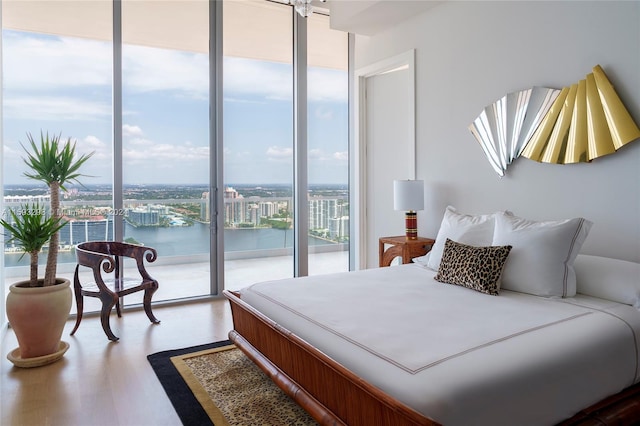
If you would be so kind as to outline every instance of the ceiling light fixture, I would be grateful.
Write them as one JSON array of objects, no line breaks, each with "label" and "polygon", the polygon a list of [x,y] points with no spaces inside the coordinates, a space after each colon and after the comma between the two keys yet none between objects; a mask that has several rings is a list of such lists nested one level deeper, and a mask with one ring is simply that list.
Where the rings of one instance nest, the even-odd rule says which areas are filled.
[{"label": "ceiling light fixture", "polygon": [[[313,7],[311,4],[311,0],[289,0],[289,4],[293,5],[297,13],[301,16],[305,18],[309,17],[313,12]],[[321,2],[325,2],[327,0],[318,0]]]}]

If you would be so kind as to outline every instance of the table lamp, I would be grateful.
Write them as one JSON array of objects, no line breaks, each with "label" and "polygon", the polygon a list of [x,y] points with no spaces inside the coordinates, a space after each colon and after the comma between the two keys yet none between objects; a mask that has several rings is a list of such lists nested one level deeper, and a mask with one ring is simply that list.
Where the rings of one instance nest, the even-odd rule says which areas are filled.
[{"label": "table lamp", "polygon": [[406,233],[406,238],[410,240],[417,239],[417,211],[424,209],[424,180],[394,180],[394,210],[406,211],[405,221]]}]

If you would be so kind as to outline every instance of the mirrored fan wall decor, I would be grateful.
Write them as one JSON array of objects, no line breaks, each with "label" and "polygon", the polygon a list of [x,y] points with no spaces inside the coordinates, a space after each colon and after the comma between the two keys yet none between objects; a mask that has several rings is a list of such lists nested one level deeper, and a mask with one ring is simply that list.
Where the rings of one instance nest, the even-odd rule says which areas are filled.
[{"label": "mirrored fan wall decor", "polygon": [[586,162],[614,152],[624,145],[640,137],[640,130],[616,93],[601,67],[597,65],[585,79],[561,90],[541,87],[537,87],[508,94],[485,108],[468,128],[480,144],[491,165],[500,176],[504,175],[509,164],[521,155],[536,161],[559,164]]}]

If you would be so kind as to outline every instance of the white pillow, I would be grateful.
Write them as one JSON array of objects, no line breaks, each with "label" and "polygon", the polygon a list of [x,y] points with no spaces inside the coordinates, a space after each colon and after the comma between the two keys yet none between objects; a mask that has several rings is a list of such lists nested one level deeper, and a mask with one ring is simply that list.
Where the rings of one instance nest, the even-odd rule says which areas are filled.
[{"label": "white pillow", "polygon": [[614,301],[619,303],[628,304],[640,309],[640,263],[603,257],[580,254],[576,259],[574,264],[577,280],[577,293]]},{"label": "white pillow", "polygon": [[438,271],[447,238],[459,243],[476,246],[490,246],[492,242],[494,227],[494,218],[495,214],[475,215],[469,215],[458,213],[454,207],[448,206],[445,211],[435,242],[430,252],[430,256],[426,266],[431,269]]},{"label": "white pillow", "polygon": [[576,292],[576,277],[573,263],[592,226],[592,222],[582,218],[578,218],[556,221],[534,221],[511,215],[497,214],[494,235],[492,245],[509,245],[513,247],[505,265],[502,277],[502,288],[545,297],[573,297]]},{"label": "white pillow", "polygon": [[428,254],[418,257],[414,257],[411,261],[423,267],[427,267],[429,258],[430,258],[431,252],[426,253]]}]

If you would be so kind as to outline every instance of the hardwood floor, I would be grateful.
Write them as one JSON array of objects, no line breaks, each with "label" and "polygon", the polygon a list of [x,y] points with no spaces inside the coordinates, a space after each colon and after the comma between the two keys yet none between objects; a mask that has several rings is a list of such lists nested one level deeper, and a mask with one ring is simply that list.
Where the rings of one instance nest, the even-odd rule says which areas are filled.
[{"label": "hardwood floor", "polygon": [[75,335],[69,335],[76,319],[67,322],[62,339],[71,345],[62,360],[50,365],[31,369],[14,368],[5,356],[18,345],[10,328],[2,342],[0,366],[0,425],[22,426],[59,425],[115,426],[119,425],[138,426],[181,425],[180,421],[145,356],[155,352],[202,344],[226,339],[232,327],[232,319],[227,299],[221,298],[177,306],[154,307],[154,313],[162,322],[158,325],[152,325],[142,310],[126,311],[120,319],[112,313],[111,320],[112,331],[121,339],[116,343],[110,342],[103,333],[98,316],[85,317]]}]

